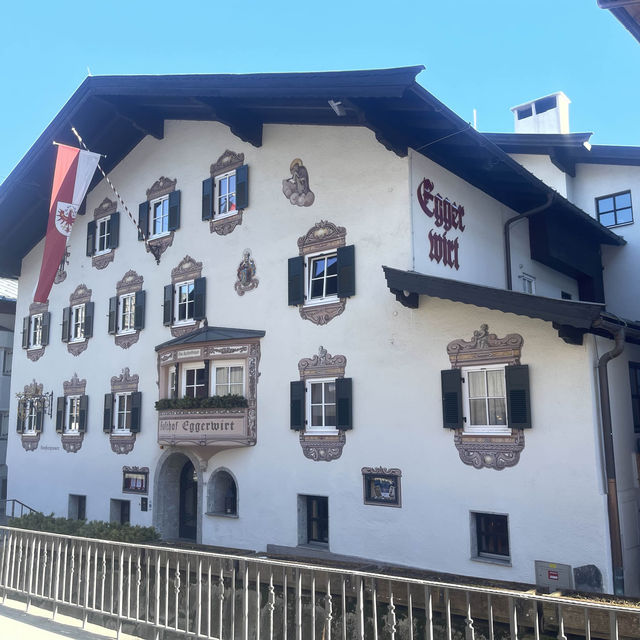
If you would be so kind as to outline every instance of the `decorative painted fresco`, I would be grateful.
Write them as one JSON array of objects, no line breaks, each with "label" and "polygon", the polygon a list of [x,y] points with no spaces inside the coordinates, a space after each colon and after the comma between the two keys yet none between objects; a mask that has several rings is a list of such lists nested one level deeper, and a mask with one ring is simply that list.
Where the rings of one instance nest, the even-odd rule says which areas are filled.
[{"label": "decorative painted fresco", "polygon": [[234,285],[235,290],[240,297],[246,292],[255,289],[258,285],[260,280],[256,277],[256,265],[251,255],[250,249],[245,249],[243,253],[243,258],[237,269],[237,280]]},{"label": "decorative painted fresco", "polygon": [[292,205],[303,206],[307,207],[312,205],[315,199],[314,193],[310,190],[309,177],[308,171],[303,164],[301,159],[297,158],[292,161],[290,166],[291,178],[283,179],[283,193]]},{"label": "decorative painted fresco", "polygon": [[[459,269],[459,238],[447,238],[447,233],[453,229],[462,233],[466,228],[463,221],[465,210],[463,206],[442,197],[439,193],[433,194],[434,184],[430,179],[424,178],[418,187],[417,192],[418,201],[421,208],[428,217],[433,219],[437,231],[433,229],[429,231],[428,237],[430,245],[429,259],[452,268]],[[428,206],[432,203],[432,209]]]}]

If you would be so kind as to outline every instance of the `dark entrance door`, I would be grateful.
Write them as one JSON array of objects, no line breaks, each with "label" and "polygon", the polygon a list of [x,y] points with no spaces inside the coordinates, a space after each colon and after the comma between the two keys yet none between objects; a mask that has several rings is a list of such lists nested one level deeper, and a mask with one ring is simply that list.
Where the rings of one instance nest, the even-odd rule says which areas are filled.
[{"label": "dark entrance door", "polygon": [[180,510],[179,537],[188,539],[196,540],[197,514],[197,479],[193,465],[189,460],[183,466],[180,477]]}]

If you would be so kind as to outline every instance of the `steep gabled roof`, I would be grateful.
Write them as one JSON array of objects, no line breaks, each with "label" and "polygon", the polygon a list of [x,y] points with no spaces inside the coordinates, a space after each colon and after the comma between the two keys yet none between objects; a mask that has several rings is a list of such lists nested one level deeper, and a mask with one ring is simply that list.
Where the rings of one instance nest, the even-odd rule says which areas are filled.
[{"label": "steep gabled roof", "polygon": [[[475,130],[417,83],[415,79],[422,66],[404,68],[367,71],[234,75],[125,76],[88,77],[82,84],[0,187],[0,275],[18,276],[21,260],[45,234],[55,155],[53,141],[76,145],[71,126],[76,127],[90,149],[107,155],[102,165],[108,174],[147,134],[162,140],[165,120],[220,121],[242,140],[258,147],[262,144],[263,124],[303,124],[368,127],[385,147],[401,156],[407,155],[410,146],[517,212],[523,212],[544,203],[550,188],[512,159],[492,142]],[[558,194],[545,214],[565,218],[601,243],[622,244],[623,240]],[[338,115],[328,101],[341,102],[342,114]],[[94,185],[101,179],[97,173]]]}]

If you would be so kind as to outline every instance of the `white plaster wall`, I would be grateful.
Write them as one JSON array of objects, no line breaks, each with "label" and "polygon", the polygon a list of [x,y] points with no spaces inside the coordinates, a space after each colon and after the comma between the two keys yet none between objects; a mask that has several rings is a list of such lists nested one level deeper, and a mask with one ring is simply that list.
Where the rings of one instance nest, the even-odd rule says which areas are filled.
[{"label": "white plaster wall", "polygon": [[[410,156],[411,162],[411,200],[414,261],[413,268],[421,273],[494,287],[506,288],[506,278],[503,224],[517,213],[425,157],[412,151]],[[433,194],[438,194],[466,207],[463,222],[466,228],[462,232],[452,228],[446,235],[451,240],[459,239],[459,271],[429,259],[430,245],[428,236],[430,229],[443,235],[443,228],[435,227],[434,217],[428,217],[420,207],[417,197],[417,188],[424,178],[429,178],[434,184]],[[511,246],[513,290],[522,290],[518,276],[523,272],[536,277],[536,294],[560,299],[562,290],[572,293],[577,300],[578,291],[576,281],[531,259],[529,246],[528,223],[524,221],[513,224],[511,230]]]},{"label": "white plaster wall", "polygon": [[[151,525],[153,512],[141,513],[137,497],[121,494],[122,466],[150,466],[150,487],[162,451],[156,441],[156,345],[170,338],[169,330],[162,326],[162,287],[170,281],[170,272],[187,253],[202,263],[207,280],[207,312],[210,325],[264,330],[258,389],[258,446],[219,453],[210,460],[202,480],[222,465],[238,479],[239,519],[204,516],[202,540],[209,544],[262,549],[268,544],[297,545],[297,495],[308,494],[329,496],[331,551],[433,569],[507,580],[532,581],[534,559],[599,566],[610,587],[605,508],[598,463],[591,357],[588,348],[563,344],[548,323],[444,301],[423,299],[415,312],[399,305],[386,287],[381,266],[412,267],[411,220],[415,221],[415,175],[424,169],[442,193],[463,203],[468,211],[461,274],[436,273],[503,287],[502,221],[506,211],[482,193],[425,160],[410,182],[408,161],[388,153],[366,129],[266,126],[260,150],[238,141],[222,124],[167,122],[165,140],[144,139],[110,175],[133,211],[159,175],[177,178],[182,194],[181,229],[157,266],[123,215],[115,261],[102,271],[94,270],[85,254],[86,225],[94,208],[110,193],[102,183],[89,195],[87,216],[74,227],[68,278],[50,294],[51,343],[38,363],[28,361],[16,338],[14,365],[14,390],[35,378],[57,396],[75,371],[88,382],[89,422],[84,444],[76,455],[63,452],[52,420],[47,418],[38,450],[25,453],[14,430],[9,441],[12,470],[8,493],[35,508],[65,516],[70,493],[87,495],[87,517],[107,520],[110,499],[132,499],[131,523]],[[499,336],[516,331],[524,336],[523,361],[531,366],[534,429],[526,434],[526,447],[518,466],[502,471],[476,470],[461,463],[450,432],[441,427],[440,370],[449,366],[445,345],[454,338],[469,338],[483,321]],[[298,378],[298,360],[316,354],[319,346],[347,357],[346,373],[354,383],[354,425],[341,458],[331,463],[313,462],[303,457],[297,434],[289,429],[289,382]],[[296,239],[323,218],[347,228],[347,244],[356,244],[356,295],[348,300],[345,312],[323,327],[301,319],[296,308],[287,307],[287,259],[298,254]],[[250,175],[250,203],[241,226],[228,236],[209,235],[208,223],[201,221],[201,180],[209,176],[209,166],[226,148],[244,152]],[[133,452],[125,456],[113,454],[102,430],[102,402],[111,378],[126,366],[139,375],[143,401],[143,427]],[[137,344],[126,351],[116,347],[107,332],[108,299],[129,267],[144,276],[147,295],[146,325]],[[469,510],[509,513],[512,567],[470,561]],[[85,352],[74,358],[59,339],[62,310],[74,288],[82,282],[92,289],[95,306],[94,336]],[[362,505],[362,469],[365,465],[402,468],[402,509]],[[316,199],[312,208],[293,207],[281,194],[281,182],[295,157],[303,158]],[[244,248],[252,249],[261,284],[241,298],[232,289]],[[33,292],[42,254],[43,241],[24,259],[20,291]],[[30,299],[19,298],[17,317],[26,315]],[[418,271],[431,266],[420,254]]]},{"label": "white plaster wall", "polygon": [[634,223],[610,228],[627,241],[627,245],[622,247],[603,247],[604,283],[607,307],[610,311],[626,318],[634,320],[640,319],[640,300],[633,290],[633,278],[630,274],[636,274],[640,268],[640,228],[638,224],[640,213],[640,167],[633,167],[609,165],[578,164],[574,181],[574,203],[592,216],[597,217],[595,210],[595,198],[631,189],[632,204],[634,211]]},{"label": "white plaster wall", "polygon": [[548,155],[538,154],[508,154],[515,160],[536,176],[563,196],[568,198],[568,184],[572,178],[556,167],[552,162]]}]

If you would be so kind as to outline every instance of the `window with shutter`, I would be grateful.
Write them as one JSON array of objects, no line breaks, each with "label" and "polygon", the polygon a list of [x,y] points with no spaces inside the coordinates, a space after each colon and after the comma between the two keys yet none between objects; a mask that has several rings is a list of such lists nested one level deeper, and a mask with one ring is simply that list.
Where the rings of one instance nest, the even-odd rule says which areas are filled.
[{"label": "window with shutter", "polygon": [[290,425],[292,430],[304,430],[305,426],[305,383],[303,379],[299,381],[292,381],[290,384]]},{"label": "window with shutter", "polygon": [[106,393],[104,397],[103,420],[103,431],[106,433],[111,433],[113,426],[113,417],[114,395],[111,393]]},{"label": "window with shutter", "polygon": [[141,241],[148,237],[149,233],[149,210],[150,208],[148,200],[144,202],[140,203],[138,213],[138,240]]},{"label": "window with shutter", "polygon": [[344,312],[347,298],[355,295],[355,249],[353,245],[345,246],[346,230],[327,221],[320,221],[298,240],[300,256],[289,260],[289,305],[298,305],[301,317],[317,324],[323,325]]},{"label": "window with shutter", "polygon": [[176,231],[180,226],[180,190],[175,190],[170,193],[168,197],[168,231]]},{"label": "window with shutter", "polygon": [[505,367],[505,377],[507,401],[508,424],[511,428],[520,429],[531,428],[529,370],[528,365],[513,365]]},{"label": "window with shutter", "polygon": [[145,323],[145,306],[146,296],[145,291],[139,291],[135,293],[135,299],[134,304],[135,310],[134,325],[134,329],[138,331],[144,329]]},{"label": "window with shutter", "polygon": [[22,348],[26,350],[29,346],[30,338],[30,316],[23,317],[22,341]]},{"label": "window with shutter", "polygon": [[462,397],[462,381],[460,369],[450,369],[441,371],[442,400],[443,414],[443,424],[444,428],[457,429],[462,428],[463,424]]}]

